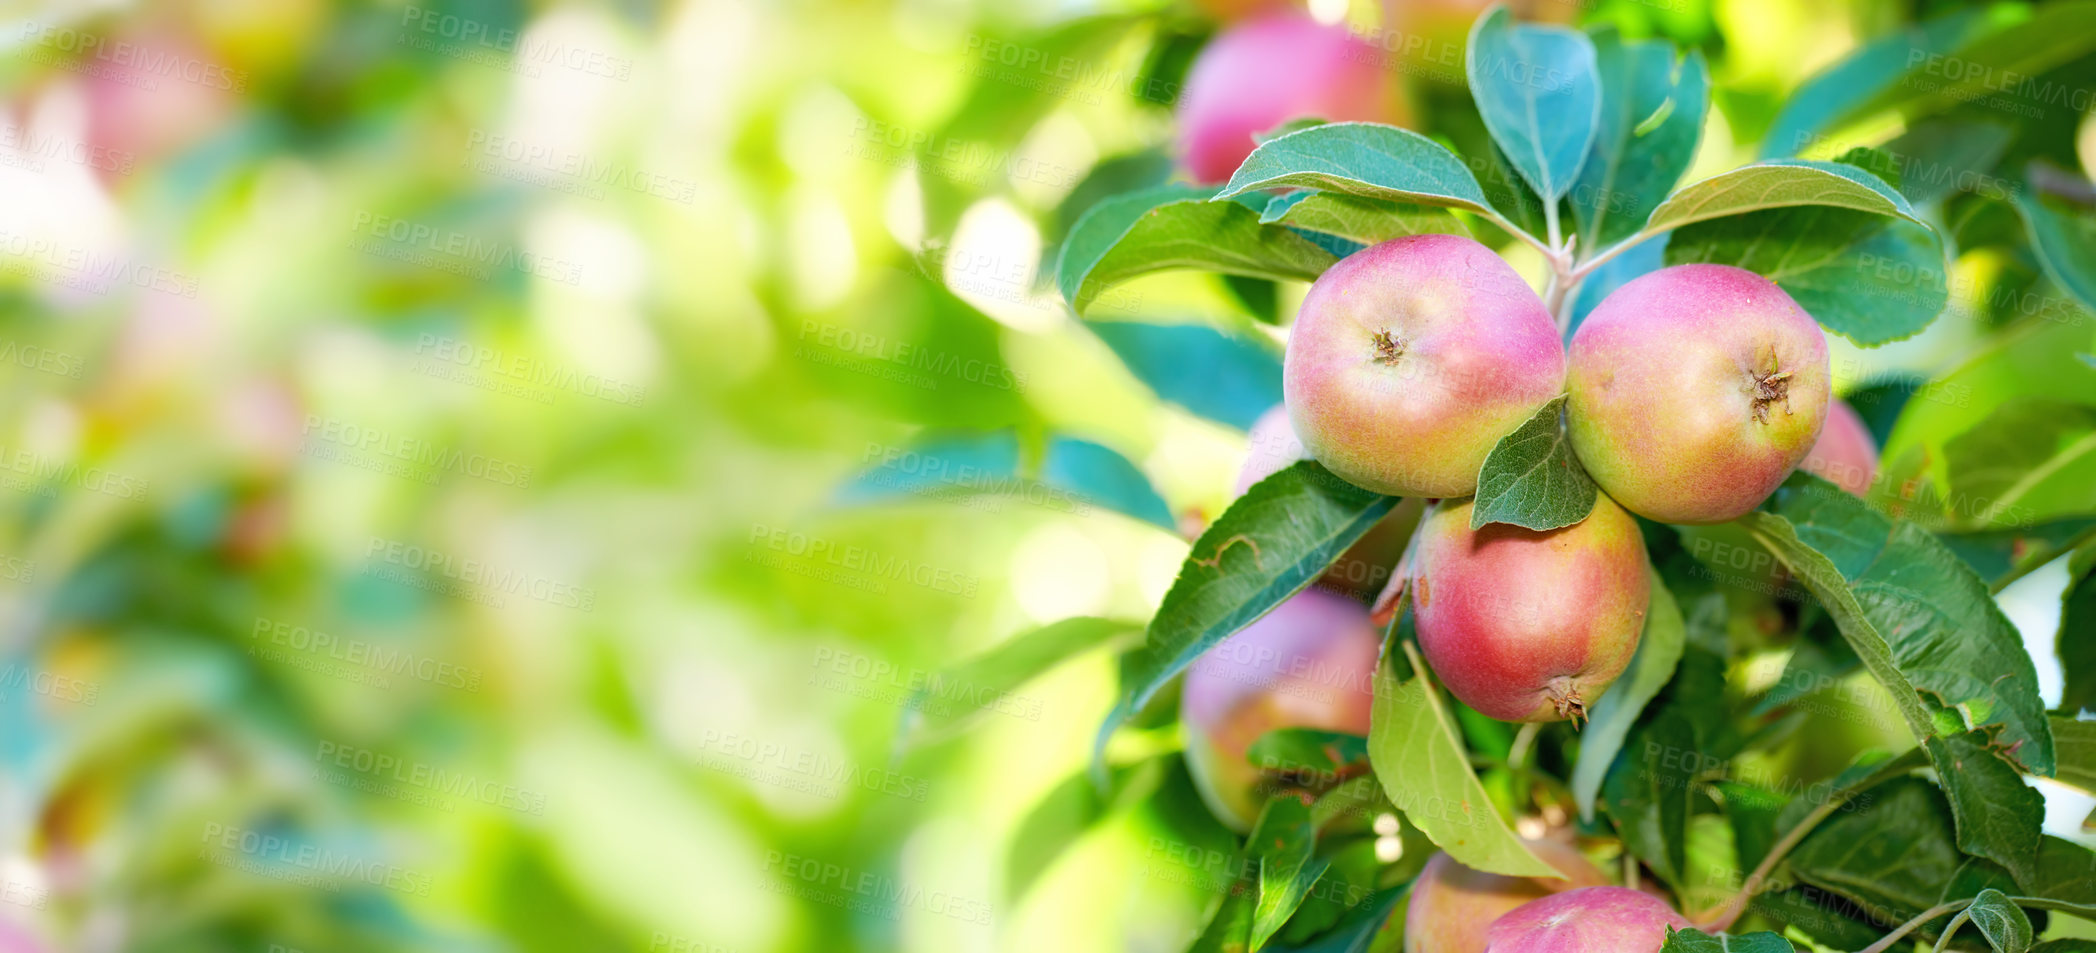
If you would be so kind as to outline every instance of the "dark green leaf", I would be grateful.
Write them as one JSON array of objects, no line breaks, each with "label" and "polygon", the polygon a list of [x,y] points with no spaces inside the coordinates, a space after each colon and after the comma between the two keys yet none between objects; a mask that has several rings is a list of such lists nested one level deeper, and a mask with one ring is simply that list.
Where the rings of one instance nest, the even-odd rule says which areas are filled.
[{"label": "dark green leaf", "polygon": [[[1839,810],[1804,839],[1788,860],[1790,869],[1800,880],[1858,901],[1874,920],[1887,927],[1905,921],[1941,903],[1954,881],[2014,891],[2015,883],[1998,871],[1990,876],[1967,867],[1968,859],[1958,850],[1948,808],[1935,788],[1919,778],[1898,778],[1881,785],[1856,802],[1858,810]],[[1940,929],[1940,922],[1921,931],[1927,936]]]},{"label": "dark green leaf", "polygon": [[2096,953],[2096,939],[2070,938],[2062,938],[2039,943],[2032,947],[2030,953]]},{"label": "dark green leaf", "polygon": [[[1550,866],[1535,856],[1500,816],[1471,767],[1449,712],[1410,643],[1393,638],[1376,673],[1369,751],[1376,775],[1393,805],[1445,852],[1472,869],[1509,876],[1559,876]],[[1400,625],[1406,616],[1407,598],[1402,595],[1396,610]]]},{"label": "dark green leaf", "polygon": [[2075,576],[2063,596],[2061,622],[2056,638],[2056,652],[2062,664],[2065,677],[2061,706],[2064,711],[2077,712],[2086,709],[2096,710],[2096,639],[2090,636],[2096,632],[2096,573],[2082,572]]},{"label": "dark green leaf", "polygon": [[1591,253],[1635,234],[1688,167],[1699,142],[1709,99],[1709,74],[1700,51],[1677,63],[1672,44],[1662,41],[1624,41],[1613,28],[1597,31],[1593,38],[1601,84],[1601,104],[1595,141],[1569,197],[1580,240],[1579,249]]},{"label": "dark green leaf", "polygon": [[1285,227],[1261,225],[1257,211],[1239,202],[1201,200],[1204,190],[1173,184],[1100,201],[1083,215],[1064,242],[1056,268],[1059,291],[1081,315],[1105,289],[1143,275],[1175,269],[1195,268],[1261,278],[1313,280],[1336,259],[1333,255]]},{"label": "dark green leaf", "polygon": [[1983,934],[1996,953],[2026,953],[2034,939],[2032,925],[2027,915],[2001,892],[1990,888],[1979,893],[1963,913]]},{"label": "dark green leaf", "polygon": [[1373,949],[1384,949],[1376,943],[1379,933],[1388,936],[1389,924],[1402,916],[1398,909],[1409,888],[1409,884],[1380,891],[1354,909],[1353,913],[1325,934],[1306,944],[1284,948],[1271,944],[1267,949],[1276,953],[1368,953]]},{"label": "dark green leaf", "polygon": [[1801,472],[1792,476],[1759,511],[1742,520],[1806,585],[1837,622],[1868,670],[1889,689],[1918,739],[1935,733],[1915,690],[1928,691],[1945,706],[1962,707],[1976,726],[2003,725],[1999,740],[2014,761],[2039,774],[2050,775],[2055,763],[2052,740],[2037,689],[2035,668],[2015,631],[1978,577],[1935,537],[1909,523],[1894,521],[1823,480]]},{"label": "dark green leaf", "polygon": [[1306,586],[1391,510],[1398,500],[1363,490],[1335,477],[1313,461],[1301,461],[1254,485],[1214,522],[1196,542],[1147,630],[1145,646],[1124,658],[1124,693],[1098,732],[1100,751],[1116,728],[1202,653],[1257,619]]},{"label": "dark green leaf", "polygon": [[1085,325],[1112,349],[1133,374],[1161,398],[1199,416],[1247,431],[1259,416],[1281,401],[1281,360],[1272,347],[1256,339],[1230,334],[1205,324],[1154,324],[1096,320]]},{"label": "dark green leaf", "polygon": [[2003,122],[1983,120],[1939,119],[1916,124],[1882,148],[1905,173],[1894,186],[1916,205],[1940,199],[1958,190],[2004,199],[2014,186],[1990,174],[2007,148],[2015,130]]},{"label": "dark green leaf", "polygon": [[1380,199],[1334,192],[1296,191],[1277,196],[1269,202],[1262,216],[1262,222],[1277,223],[1304,230],[1339,236],[1363,244],[1373,244],[1399,237],[1424,234],[1454,234],[1469,237],[1469,229],[1446,208],[1426,205],[1394,203]]},{"label": "dark green leaf", "polygon": [[1573,525],[1585,519],[1595,504],[1598,489],[1573,454],[1559,419],[1566,399],[1562,395],[1538,410],[1528,421],[1499,440],[1482,464],[1471,522],[1472,530],[1494,523],[1507,523],[1540,532]]},{"label": "dark green leaf", "polygon": [[1554,204],[1569,191],[1595,139],[1602,97],[1594,44],[1585,34],[1563,27],[1515,22],[1510,12],[1500,5],[1478,20],[1472,29],[1465,59],[1466,78],[1488,130],[1525,180],[1543,201]]},{"label": "dark green leaf", "polygon": [[1569,785],[1582,817],[1591,821],[1600,787],[1630,730],[1646,706],[1672,677],[1683,651],[1685,624],[1673,596],[1656,573],[1651,573],[1651,599],[1637,649],[1628,668],[1590,709],[1588,722],[1581,735],[1580,754]]},{"label": "dark green leaf", "polygon": [[2045,836],[2040,846],[2036,874],[2013,891],[2026,906],[2065,912],[2084,919],[2096,919],[2096,852],[2085,846],[2056,837]]},{"label": "dark green leaf", "polygon": [[1279,137],[1257,146],[1216,198],[1226,198],[1261,189],[1299,187],[1397,202],[1457,208],[1488,214],[1492,211],[1474,176],[1457,156],[1420,134],[1388,125],[1355,122],[1326,124]]},{"label": "dark green leaf", "polygon": [[1075,509],[1095,505],[1139,519],[1174,533],[1179,530],[1169,506],[1139,468],[1117,452],[1097,444],[1074,438],[1058,436],[1050,440],[1041,463],[1039,482],[1049,488],[1063,491]]},{"label": "dark green leaf", "polygon": [[1670,925],[1667,937],[1659,953],[1795,953],[1795,947],[1780,935],[1770,932],[1764,932],[1735,936],[1721,933],[1713,936],[1692,928],[1677,930]]},{"label": "dark green leaf", "polygon": [[1975,731],[1952,736],[1928,739],[1925,743],[1953,813],[1959,847],[1966,853],[1990,860],[2009,871],[2019,882],[2026,882],[2035,875],[2044,809],[2042,795],[2026,784],[2017,769],[1990,748],[1985,733]]},{"label": "dark green leaf", "polygon": [[1687,825],[1695,796],[1694,779],[1703,757],[1694,730],[1684,718],[1648,717],[1636,725],[1607,771],[1601,790],[1601,797],[1624,845],[1668,884],[1681,884],[1686,864]]}]

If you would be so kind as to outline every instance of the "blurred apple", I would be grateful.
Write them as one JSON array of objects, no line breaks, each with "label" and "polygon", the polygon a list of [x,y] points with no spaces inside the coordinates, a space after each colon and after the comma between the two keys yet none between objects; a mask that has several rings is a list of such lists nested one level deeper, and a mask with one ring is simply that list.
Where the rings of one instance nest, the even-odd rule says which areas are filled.
[{"label": "blurred apple", "polygon": [[1200,51],[1189,71],[1179,109],[1180,158],[1199,182],[1224,182],[1255,146],[1255,137],[1291,120],[1306,117],[1335,121],[1403,122],[1404,113],[1381,49],[1352,33],[1345,25],[1325,25],[1302,13],[1276,12],[1227,27]]}]

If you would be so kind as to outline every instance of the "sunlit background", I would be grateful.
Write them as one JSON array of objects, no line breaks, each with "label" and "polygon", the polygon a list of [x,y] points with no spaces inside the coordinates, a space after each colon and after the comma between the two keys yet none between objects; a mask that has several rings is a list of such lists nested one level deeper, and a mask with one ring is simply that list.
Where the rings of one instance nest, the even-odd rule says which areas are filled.
[{"label": "sunlit background", "polygon": [[[0,15],[0,658],[0,951],[1179,950],[1198,929],[1210,893],[1162,858],[1229,835],[1141,809],[1119,809],[1050,863],[1012,855],[1021,821],[1082,769],[1116,686],[1111,652],[1079,658],[936,739],[905,731],[929,674],[1039,625],[1074,616],[1147,620],[1201,524],[1229,501],[1245,434],[1156,397],[1038,274],[1071,214],[1065,202],[1102,160],[1169,165],[1173,79],[1213,22],[1193,4],[750,0],[576,3],[173,0],[167,3],[10,3]],[[1555,12],[1704,50],[1718,91],[1691,179],[1748,161],[1788,90],[1916,9],[1887,1],[1600,2]],[[1003,434],[991,456],[1068,461],[1087,489],[950,494],[954,470],[892,493],[860,476],[960,465],[915,450],[944,433]],[[1101,307],[1154,322],[1217,322],[1277,347],[1280,334],[1212,277],[1180,273],[1128,285]],[[1988,318],[1964,303],[1920,338],[1865,353],[1836,343],[1850,381],[1895,367],[1940,374],[1988,334]],[[2059,697],[2050,647],[2065,570],[2054,566],[2005,597]],[[1313,15],[1373,34],[1387,13],[1371,0],[1316,0]],[[1458,38],[1476,8],[1461,0],[1418,0]],[[2050,829],[2074,831],[2088,802],[2055,803]]]}]

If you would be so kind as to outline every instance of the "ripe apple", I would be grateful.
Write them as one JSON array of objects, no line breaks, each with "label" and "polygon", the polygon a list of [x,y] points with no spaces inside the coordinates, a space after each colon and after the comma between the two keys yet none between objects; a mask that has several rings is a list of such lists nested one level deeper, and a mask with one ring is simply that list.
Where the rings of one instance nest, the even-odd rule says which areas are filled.
[{"label": "ripe apple", "polygon": [[1652,520],[1701,525],[1731,520],[1756,507],[1804,459],[1818,437],[1831,397],[1827,343],[1817,323],[1774,283],[1751,272],[1731,266],[1691,264],[1665,268],[1634,279],[1609,295],[1581,324],[1569,347],[1567,429],[1577,456],[1601,488],[1623,506]]},{"label": "ripe apple", "polygon": [[1854,495],[1865,496],[1874,480],[1879,460],[1878,449],[1867,426],[1856,411],[1847,402],[1837,398],[1831,402],[1825,424],[1817,441],[1799,467],[1832,482]]},{"label": "ripe apple", "polygon": [[1659,898],[1635,889],[1613,886],[1595,886],[1563,892],[1529,902],[1496,920],[1488,930],[1488,953],[1656,953],[1664,943],[1668,926],[1685,929],[1693,925]]},{"label": "ripe apple", "polygon": [[1363,488],[1392,495],[1450,498],[1473,494],[1482,463],[1495,444],[1562,391],[1567,359],[1555,326],[1537,295],[1508,264],[1479,242],[1456,235],[1420,235],[1386,241],[1344,258],[1318,277],[1302,303],[1284,357],[1283,395],[1296,432],[1311,454],[1335,474]]},{"label": "ripe apple", "polygon": [[1579,524],[1543,533],[1498,523],[1473,531],[1470,522],[1474,500],[1440,504],[1419,528],[1412,594],[1420,648],[1437,676],[1457,698],[1488,717],[1515,722],[1544,722],[1579,717],[1626,668],[1637,646],[1650,593],[1645,549],[1637,522],[1604,495],[1599,495],[1591,514]]},{"label": "ripe apple", "polygon": [[1381,49],[1357,37],[1343,24],[1324,25],[1301,11],[1273,11],[1225,28],[1196,57],[1187,74],[1178,109],[1180,154],[1188,170],[1201,182],[1225,182],[1256,145],[1254,137],[1293,119],[1311,117],[1334,121],[1402,122],[1404,115]]},{"label": "ripe apple", "polygon": [[1510,877],[1477,871],[1458,862],[1444,852],[1430,859],[1411,888],[1404,928],[1404,953],[1485,953],[1488,927],[1499,917],[1527,903],[1556,892],[1606,884],[1604,876],[1575,847],[1553,840],[1532,840],[1526,845],[1540,858],[1564,875],[1563,879]]},{"label": "ripe apple", "polygon": [[1262,808],[1261,771],[1247,760],[1247,750],[1258,738],[1275,729],[1297,727],[1367,734],[1373,693],[1372,680],[1381,640],[1362,605],[1345,597],[1313,589],[1299,593],[1210,650],[1190,667],[1182,689],[1181,716],[1187,738],[1186,757],[1197,788],[1216,815],[1235,830],[1248,830]]}]

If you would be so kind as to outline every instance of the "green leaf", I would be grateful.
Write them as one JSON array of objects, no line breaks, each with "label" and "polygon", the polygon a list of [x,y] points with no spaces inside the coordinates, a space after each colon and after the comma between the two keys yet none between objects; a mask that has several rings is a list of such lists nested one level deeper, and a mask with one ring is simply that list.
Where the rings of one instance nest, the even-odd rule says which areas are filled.
[{"label": "green leaf", "polygon": [[1101,820],[1134,803],[1147,799],[1160,785],[1175,754],[1150,759],[1130,765],[1117,765],[1111,770],[1109,786],[1103,793],[1086,771],[1078,771],[1056,786],[1025,815],[1014,832],[1005,862],[1006,902],[1017,902],[1064,851]]},{"label": "green leaf", "polygon": [[1596,138],[1569,196],[1580,239],[1579,248],[1590,253],[1635,234],[1689,166],[1699,142],[1709,99],[1709,73],[1699,50],[1677,64],[1671,43],[1660,41],[1624,41],[1613,28],[1603,28],[1593,36],[1601,85],[1601,101]]},{"label": "green leaf", "polygon": [[2063,667],[2065,679],[2061,707],[2065,712],[2078,712],[2085,709],[2096,710],[2096,640],[2089,637],[2089,632],[2096,632],[2096,573],[2083,572],[2076,576],[2062,597],[2061,623],[2056,636],[2056,653]]},{"label": "green leaf", "polygon": [[1367,739],[1357,734],[1306,728],[1277,728],[1262,735],[1247,748],[1247,760],[1263,770],[1287,773],[1311,773],[1327,776],[1335,775],[1344,769],[1367,761]]},{"label": "green leaf", "polygon": [[1670,926],[1666,940],[1658,953],[1795,953],[1795,947],[1787,940],[1772,931],[1736,936],[1721,933],[1713,936],[1692,928],[1678,930]]},{"label": "green leaf", "polygon": [[2062,938],[2043,942],[2031,947],[2031,953],[2096,953],[2096,939],[2070,938]]},{"label": "green leaf", "polygon": [[[1895,84],[1877,93],[1853,112],[1860,118],[1897,107],[1907,117],[1921,117],[1976,101],[1985,107],[2001,102],[2003,111],[2049,101],[2068,106],[2078,101],[2074,92],[2041,88],[2027,93],[2024,87],[2033,78],[2096,49],[2096,2],[2067,2],[2040,5],[2025,18],[1996,30],[1967,34],[1947,55],[1916,58],[1910,51],[1906,69]],[[2011,17],[2018,16],[2014,7],[1996,12]]]},{"label": "green leaf", "polygon": [[1598,489],[1573,454],[1560,422],[1566,398],[1561,395],[1537,411],[1528,421],[1499,440],[1482,464],[1471,522],[1472,530],[1494,523],[1506,523],[1541,532],[1573,525],[1587,518],[1595,503]]},{"label": "green leaf", "polygon": [[1882,148],[1906,173],[1894,186],[1913,203],[1919,205],[1965,190],[1979,195],[2004,197],[2014,186],[1990,175],[2009,146],[2016,130],[2005,123],[1991,120],[1946,118],[1917,123]]},{"label": "green leaf", "polygon": [[[1444,851],[1463,864],[1477,870],[1509,876],[1562,877],[1529,850],[1498,813],[1470,765],[1452,718],[1411,643],[1393,638],[1376,673],[1369,751],[1374,770],[1392,804]],[[1396,612],[1402,621],[1409,598],[1401,595]]]},{"label": "green leaf", "polygon": [[1269,801],[1247,842],[1248,856],[1258,862],[1258,897],[1254,912],[1248,952],[1260,949],[1289,919],[1330,864],[1329,860],[1315,857],[1316,831],[1308,806],[1294,796],[1280,796]]},{"label": "green leaf", "polygon": [[2096,511],[2096,408],[2044,398],[2024,397],[2007,400],[1978,425],[1945,443],[1946,470],[1953,498],[1971,499],[1978,511],[1970,521],[1978,525],[2025,524]]},{"label": "green leaf", "polygon": [[1996,953],[2026,953],[2033,941],[2033,928],[2028,916],[2005,895],[1998,890],[1990,888],[1981,891],[1963,914],[1980,930]]},{"label": "green leaf", "polygon": [[1982,531],[1946,531],[1938,533],[1939,539],[1987,581],[1992,591],[1999,592],[2006,583],[2096,537],[2096,517],[2072,517],[2031,526]]},{"label": "green leaf", "polygon": [[984,653],[932,675],[911,693],[906,709],[903,747],[919,746],[944,737],[988,711],[1005,711],[1018,717],[1040,714],[1013,693],[1027,682],[1070,659],[1124,639],[1131,641],[1142,628],[1134,623],[1091,617],[1073,617],[1044,626],[1003,642]]},{"label": "green leaf", "polygon": [[1069,232],[1056,267],[1059,290],[1080,315],[1107,288],[1146,274],[1175,269],[1195,268],[1259,278],[1313,280],[1336,260],[1332,254],[1286,228],[1260,224],[1257,212],[1242,203],[1202,201],[1203,190],[1173,184],[1109,199],[1092,206]]},{"label": "green leaf", "polygon": [[2027,226],[2032,247],[2049,277],[2078,300],[2086,308],[2096,310],[2096,211],[2052,197],[2041,197],[2032,190],[2017,194],[2015,203]]},{"label": "green leaf", "polygon": [[1085,325],[1111,348],[1129,370],[1161,399],[1177,405],[1198,416],[1247,431],[1258,417],[1281,401],[1281,360],[1274,347],[1256,338],[1228,333],[1205,323],[1159,324],[1092,320]]},{"label": "green leaf", "polygon": [[[1400,934],[1402,916],[1400,904],[1407,894],[1410,883],[1377,892],[1366,901],[1353,908],[1353,912],[1337,925],[1316,939],[1304,945],[1289,947],[1286,953],[1368,953],[1372,951],[1395,951]],[[1379,937],[1391,943],[1387,947],[1377,941]],[[1280,951],[1280,947],[1269,945],[1269,951]]]},{"label": "green leaf", "polygon": [[1396,505],[1397,499],[1362,490],[1338,478],[1313,461],[1301,461],[1263,480],[1237,499],[1198,539],[1149,626],[1144,646],[1124,657],[1123,694],[1099,731],[1096,748],[1099,752],[1119,725],[1141,709],[1160,688],[1215,644],[1245,627],[1308,585]]},{"label": "green leaf", "polygon": [[1673,886],[1684,883],[1688,823],[1696,795],[1694,783],[1696,771],[1704,756],[1694,729],[1685,717],[1647,717],[1638,722],[1605,774],[1600,795],[1621,839],[1632,854],[1645,862],[1661,880]]},{"label": "green leaf", "polygon": [[1823,206],[1898,217],[1926,227],[1903,196],[1874,175],[1848,164],[1813,160],[1779,159],[1754,163],[1695,182],[1668,196],[1653,212],[1642,232],[1653,234],[1703,221],[1771,209],[1804,206]]},{"label": "green leaf", "polygon": [[1975,731],[1952,736],[1928,739],[1925,744],[1952,810],[1959,846],[1965,853],[1992,861],[2010,872],[2021,883],[2035,877],[2044,811],[2043,796],[2024,783],[2023,776],[1997,752],[1992,749],[1984,732]]},{"label": "green leaf", "polygon": [[1036,463],[1022,464],[1019,434],[1009,430],[987,433],[937,434],[883,454],[882,459],[839,487],[834,498],[840,505],[855,506],[918,500],[1023,500],[1066,512],[1082,512],[1095,505],[1175,532],[1177,528],[1171,510],[1141,470],[1113,449],[1072,437],[1055,436],[1048,440]]},{"label": "green leaf", "polygon": [[1296,191],[1277,196],[1266,206],[1260,221],[1338,236],[1366,245],[1370,245],[1400,237],[1425,234],[1454,234],[1469,237],[1470,230],[1446,208],[1414,204],[1400,204],[1380,199],[1334,192]]},{"label": "green leaf", "polygon": [[2078,843],[2047,835],[2040,846],[2036,874],[2020,884],[2017,899],[2022,905],[2068,913],[2083,919],[2096,919],[2096,852]]},{"label": "green leaf", "polygon": [[1494,215],[1473,174],[1454,153],[1415,132],[1382,124],[1355,122],[1325,124],[1270,140],[1256,147],[1216,198],[1227,198],[1255,190],[1286,187],[1300,187],[1395,202],[1464,209]]},{"label": "green leaf", "polygon": [[1896,522],[1821,479],[1801,472],[1792,476],[1759,511],[1741,521],[1801,579],[1835,619],[1868,670],[1889,689],[1918,740],[1933,735],[1930,717],[1914,690],[1928,691],[1945,706],[1961,708],[1973,726],[2002,725],[1998,741],[2015,761],[2036,774],[2051,775],[2055,761],[2051,735],[2037,691],[2036,671],[2018,634],[1991,597],[1985,583],[1936,538],[1910,523]]},{"label": "green leaf", "polygon": [[1564,27],[1517,23],[1503,5],[1482,16],[1472,28],[1465,60],[1466,77],[1485,124],[1521,175],[1545,202],[1555,203],[1569,191],[1596,137],[1601,95],[1594,43],[1583,34]]},{"label": "green leaf", "polygon": [[1929,55],[1947,52],[1994,27],[1976,11],[1957,11],[1867,42],[1843,61],[1805,82],[1787,99],[1764,140],[1763,147],[1768,154],[1788,155],[1803,151],[1826,135],[1868,114],[1878,96],[1898,91],[1902,80],[1917,61],[1925,62]]},{"label": "green leaf", "polygon": [[1932,229],[1901,218],[1825,205],[1799,205],[1763,210],[1689,224],[1672,233],[1665,252],[1666,264],[1703,263],[1730,265],[1753,271],[1775,282],[1823,326],[1865,347],[1911,337],[1927,327],[1942,311],[1949,298],[1948,267],[1941,239]]},{"label": "green leaf", "polygon": [[[2002,872],[1967,867],[1981,862],[1969,860],[1958,850],[1948,809],[1936,788],[1916,777],[1891,780],[1870,793],[1857,810],[1836,812],[1804,839],[1788,859],[1791,871],[1802,881],[1860,902],[1881,923],[1896,924],[1909,919],[1947,899],[1945,892],[1963,877],[1977,879],[1978,885],[2013,891],[2015,884]],[[1938,926],[1924,927],[1923,934],[1931,936]]]},{"label": "green leaf", "polygon": [[1596,798],[1609,769],[1634,723],[1647,705],[1672,677],[1683,651],[1685,624],[1678,604],[1655,571],[1651,575],[1651,599],[1638,647],[1628,668],[1589,710],[1589,720],[1581,735],[1579,758],[1571,779],[1571,789],[1582,818],[1592,821]]}]

